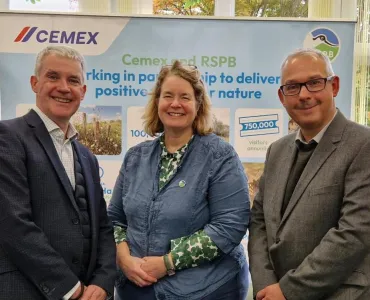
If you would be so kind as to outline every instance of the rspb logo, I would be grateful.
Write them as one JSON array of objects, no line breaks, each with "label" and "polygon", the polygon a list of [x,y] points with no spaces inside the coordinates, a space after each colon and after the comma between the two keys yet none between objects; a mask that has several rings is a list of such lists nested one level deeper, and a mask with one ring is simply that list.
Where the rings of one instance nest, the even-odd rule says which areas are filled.
[{"label": "rspb logo", "polygon": [[304,48],[314,48],[324,53],[332,62],[338,56],[340,48],[340,42],[338,36],[331,29],[325,28],[316,28],[307,34],[304,43]]},{"label": "rspb logo", "polygon": [[40,29],[37,27],[25,26],[20,32],[17,36],[14,41],[16,43],[20,42],[24,43],[29,41],[32,37],[39,43],[45,43],[68,44],[97,44],[97,37],[99,34],[99,32],[77,31],[70,31],[50,30]]}]

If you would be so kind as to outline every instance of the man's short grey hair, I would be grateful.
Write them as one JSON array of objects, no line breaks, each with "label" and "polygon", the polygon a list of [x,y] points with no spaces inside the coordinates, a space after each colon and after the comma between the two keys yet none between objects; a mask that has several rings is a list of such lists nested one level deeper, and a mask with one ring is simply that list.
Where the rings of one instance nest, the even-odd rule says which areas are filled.
[{"label": "man's short grey hair", "polygon": [[41,66],[43,61],[46,56],[53,54],[62,57],[71,59],[79,62],[81,65],[82,70],[83,74],[83,80],[85,80],[86,64],[84,57],[76,50],[70,47],[66,46],[47,46],[47,47],[40,51],[37,56],[36,61],[34,73],[37,78],[39,78]]},{"label": "man's short grey hair", "polygon": [[283,70],[287,61],[291,59],[299,56],[303,56],[308,55],[315,56],[324,61],[326,68],[327,76],[330,76],[335,75],[333,69],[330,59],[322,52],[318,50],[310,48],[305,48],[307,49],[300,49],[296,50],[288,55],[284,60],[281,66],[281,75],[282,77]]}]

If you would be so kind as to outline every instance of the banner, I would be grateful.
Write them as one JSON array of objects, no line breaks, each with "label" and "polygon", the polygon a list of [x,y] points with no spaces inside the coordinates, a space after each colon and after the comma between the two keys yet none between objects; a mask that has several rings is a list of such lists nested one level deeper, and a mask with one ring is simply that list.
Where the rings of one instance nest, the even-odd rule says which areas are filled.
[{"label": "banner", "polygon": [[326,53],[333,63],[334,70],[341,80],[341,89],[336,101],[337,107],[350,118],[352,89],[354,28],[354,22],[322,22],[305,20],[213,19],[137,17],[115,17],[0,13],[0,71],[1,119],[10,119],[25,113],[35,104],[35,96],[30,87],[29,78],[33,73],[36,53],[47,45],[70,45],[85,55],[87,63],[86,83],[88,91],[79,111],[72,120],[80,134],[79,139],[97,155],[101,168],[101,177],[106,200],[110,199],[116,178],[125,153],[130,147],[150,138],[143,130],[141,115],[161,66],[171,64],[176,58],[187,64],[195,65],[202,73],[212,100],[215,132],[233,145],[243,163],[248,175],[252,198],[255,193],[268,146],[294,128],[295,124],[290,121],[278,98],[277,91],[281,84],[280,66],[286,54],[298,48],[313,47]]}]

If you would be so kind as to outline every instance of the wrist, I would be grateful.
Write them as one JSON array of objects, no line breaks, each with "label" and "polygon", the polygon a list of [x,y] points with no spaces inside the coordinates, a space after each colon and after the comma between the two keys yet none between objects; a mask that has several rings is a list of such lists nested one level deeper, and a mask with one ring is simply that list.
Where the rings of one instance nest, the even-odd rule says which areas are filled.
[{"label": "wrist", "polygon": [[166,271],[168,276],[171,276],[175,274],[174,263],[173,265],[172,257],[170,255],[172,254],[166,254],[163,256],[163,260],[165,265]]},{"label": "wrist", "polygon": [[117,245],[116,250],[117,248],[117,259],[118,263],[122,263],[125,262],[131,258],[131,255],[128,247],[127,242],[121,242],[121,243]]},{"label": "wrist", "polygon": [[171,252],[169,253],[168,254],[168,258],[172,268],[174,269],[174,265]]}]

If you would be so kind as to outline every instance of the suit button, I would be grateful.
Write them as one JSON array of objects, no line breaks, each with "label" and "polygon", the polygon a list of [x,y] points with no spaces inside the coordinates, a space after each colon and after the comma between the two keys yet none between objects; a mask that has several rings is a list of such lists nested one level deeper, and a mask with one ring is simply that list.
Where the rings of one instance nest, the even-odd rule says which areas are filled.
[{"label": "suit button", "polygon": [[76,258],[73,258],[72,263],[74,264],[78,264],[79,262],[80,261]]},{"label": "suit button", "polygon": [[43,285],[42,287],[42,291],[46,293],[48,293],[49,292],[49,288]]},{"label": "suit button", "polygon": [[72,218],[72,222],[74,225],[78,225],[80,222],[78,218],[74,218],[73,220]]}]

